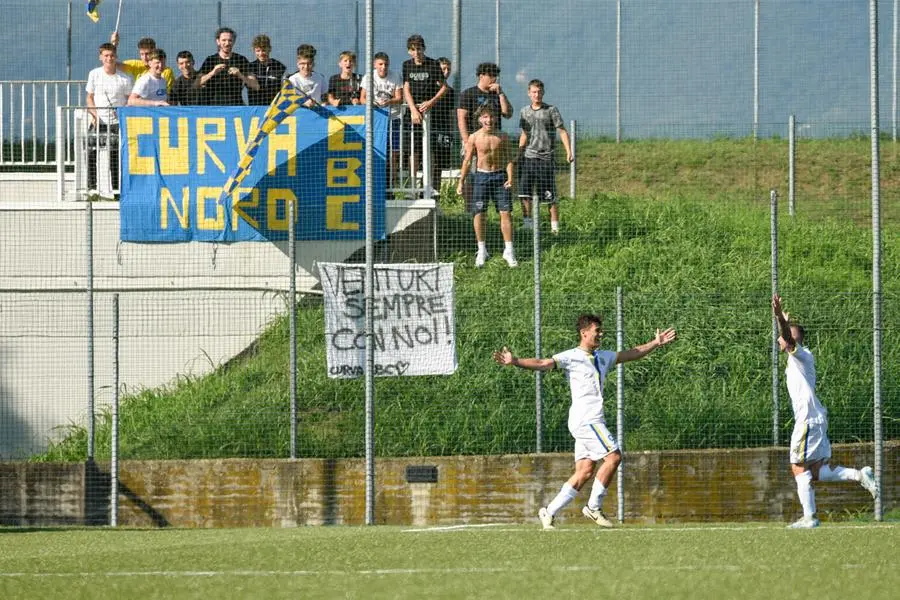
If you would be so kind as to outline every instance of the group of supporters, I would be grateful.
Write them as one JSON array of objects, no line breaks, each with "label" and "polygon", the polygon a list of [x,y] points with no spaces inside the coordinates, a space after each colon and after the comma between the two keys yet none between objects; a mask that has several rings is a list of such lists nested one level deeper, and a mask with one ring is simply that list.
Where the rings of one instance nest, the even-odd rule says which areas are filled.
[{"label": "group of supporters", "polygon": [[[556,107],[543,103],[544,84],[535,78],[528,85],[529,103],[520,110],[518,152],[511,152],[508,137],[502,133],[501,118],[511,119],[514,109],[498,80],[500,68],[492,62],[480,63],[476,70],[477,83],[458,94],[448,83],[452,67],[450,59],[427,57],[425,39],[416,33],[408,37],[406,47],[410,58],[403,62],[400,74],[392,70],[389,56],[382,51],[374,55],[371,71],[362,76],[356,72],[356,54],[348,50],[339,54],[339,71],[328,79],[316,70],[316,47],[303,43],[296,48],[297,71],[289,75],[284,64],[271,56],[271,39],[263,34],[253,37],[252,46],[257,60],[251,61],[235,51],[237,34],[225,26],[215,32],[217,52],[206,57],[198,71],[192,53],[184,49],[176,55],[178,78],[166,63],[167,55],[151,38],[143,38],[137,43],[140,59],[118,60],[118,32],[99,48],[100,66],[90,72],[87,84],[87,99],[93,135],[117,135],[118,125],[115,106],[244,105],[244,87],[250,105],[269,105],[279,92],[285,78],[307,97],[304,106],[344,106],[371,103],[388,110],[391,118],[390,165],[391,182],[400,172],[401,134],[408,143],[409,173],[418,173],[422,165],[424,132],[429,131],[430,179],[433,190],[439,194],[442,173],[459,165],[457,143],[461,144],[463,157],[458,187],[472,215],[477,247],[475,266],[482,267],[488,258],[483,229],[484,214],[492,201],[499,213],[505,246],[503,256],[510,267],[518,266],[513,252],[511,214],[515,163],[518,167],[518,193],[522,207],[524,228],[532,228],[531,199],[534,195],[550,207],[551,232],[559,232],[558,200],[555,182],[556,138],[562,142],[568,162],[574,159],[562,117]],[[89,156],[88,189],[96,188],[96,158]],[[110,143],[110,172],[118,173],[118,156]],[[366,97],[370,76],[373,98]]]}]

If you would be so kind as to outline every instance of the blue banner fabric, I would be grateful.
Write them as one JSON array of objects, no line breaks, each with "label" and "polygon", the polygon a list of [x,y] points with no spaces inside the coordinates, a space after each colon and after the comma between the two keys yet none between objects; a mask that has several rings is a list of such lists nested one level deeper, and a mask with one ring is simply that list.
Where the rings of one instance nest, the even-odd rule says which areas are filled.
[{"label": "blue banner fabric", "polygon": [[[365,107],[299,109],[273,123],[271,110],[264,107],[203,107],[127,107],[118,109],[121,132],[121,240],[133,242],[219,242],[287,240],[289,202],[296,202],[294,229],[297,240],[365,240]],[[373,185],[374,238],[383,239],[385,235],[385,166],[388,114],[379,108],[373,111],[374,164]],[[234,185],[236,170],[240,170],[239,185]]]}]

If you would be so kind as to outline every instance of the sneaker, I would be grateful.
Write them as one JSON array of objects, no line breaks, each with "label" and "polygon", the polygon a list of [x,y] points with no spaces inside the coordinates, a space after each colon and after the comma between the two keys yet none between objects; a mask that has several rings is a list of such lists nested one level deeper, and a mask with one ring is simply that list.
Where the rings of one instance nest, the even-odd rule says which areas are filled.
[{"label": "sneaker", "polygon": [[481,252],[483,251],[478,251],[476,255],[475,262],[475,268],[479,268],[483,267],[489,255],[487,251]]},{"label": "sneaker", "polygon": [[518,267],[518,263],[516,259],[512,250],[507,248],[503,253],[503,258],[508,264],[510,268]]},{"label": "sneaker", "polygon": [[868,466],[861,468],[860,472],[861,478],[859,483],[871,494],[873,498],[877,499],[878,495],[878,491],[872,468],[873,467]]},{"label": "sneaker", "polygon": [[551,529],[555,529],[554,522],[554,517],[550,515],[545,507],[542,507],[539,511],[538,516],[544,529],[547,530]]},{"label": "sneaker", "polygon": [[604,514],[600,509],[594,510],[585,505],[582,511],[583,515],[601,527],[608,528],[612,528],[613,524]]},{"label": "sneaker", "polygon": [[789,525],[787,528],[792,529],[810,529],[819,527],[820,523],[818,519],[814,517],[805,517],[805,516],[800,519]]}]

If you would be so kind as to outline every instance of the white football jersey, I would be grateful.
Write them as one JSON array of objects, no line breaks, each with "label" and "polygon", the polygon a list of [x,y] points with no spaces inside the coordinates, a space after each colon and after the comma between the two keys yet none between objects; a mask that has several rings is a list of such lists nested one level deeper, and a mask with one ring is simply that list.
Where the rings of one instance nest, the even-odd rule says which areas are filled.
[{"label": "white football jersey", "polygon": [[591,354],[578,347],[552,356],[557,367],[565,371],[570,387],[572,402],[569,412],[568,425],[570,432],[574,432],[584,425],[604,422],[603,401],[602,391],[608,369],[615,363],[616,352],[596,350]]},{"label": "white football jersey", "polygon": [[793,352],[789,352],[785,372],[787,388],[791,399],[795,422],[800,423],[824,423],[827,419],[827,411],[815,395],[816,375],[814,360],[812,353],[805,347],[797,345]]},{"label": "white football jersey", "polygon": [[322,103],[328,86],[324,75],[314,71],[308,78],[303,76],[298,72],[291,75],[288,78],[294,86],[304,94],[310,97],[317,103]]}]

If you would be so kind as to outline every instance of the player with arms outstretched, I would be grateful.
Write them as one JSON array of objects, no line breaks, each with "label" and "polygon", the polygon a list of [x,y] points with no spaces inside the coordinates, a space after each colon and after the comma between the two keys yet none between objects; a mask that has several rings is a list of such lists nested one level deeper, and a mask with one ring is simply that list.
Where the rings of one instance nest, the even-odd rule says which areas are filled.
[{"label": "player with arms outstretched", "polygon": [[607,372],[613,365],[641,359],[656,349],[676,340],[675,329],[658,330],[651,341],[621,352],[599,350],[603,333],[601,316],[583,313],[578,319],[575,326],[581,341],[577,347],[555,355],[551,358],[517,358],[505,346],[501,351],[492,353],[496,363],[536,371],[548,371],[558,368],[565,371],[570,387],[572,402],[569,412],[568,427],[575,440],[575,471],[547,507],[541,508],[538,515],[544,529],[553,529],[556,514],[577,497],[578,492],[591,478],[598,463],[602,461],[596,472],[588,503],[581,513],[601,527],[613,527],[612,522],[602,513],[602,503],[611,480],[621,461],[621,450],[605,424],[602,391]]},{"label": "player with arms outstretched", "polygon": [[775,294],[772,299],[773,312],[779,328],[778,343],[781,351],[788,355],[785,373],[786,383],[791,400],[795,423],[791,438],[790,455],[791,469],[796,482],[798,495],[803,511],[803,517],[791,524],[789,528],[802,529],[819,527],[819,521],[816,517],[815,494],[812,481],[856,481],[876,498],[878,493],[871,466],[866,466],[859,470],[840,466],[831,467],[828,462],[831,456],[831,448],[827,433],[827,411],[816,396],[816,373],[813,355],[804,344],[805,330],[801,325],[789,322],[789,314],[783,311],[781,296]]}]

